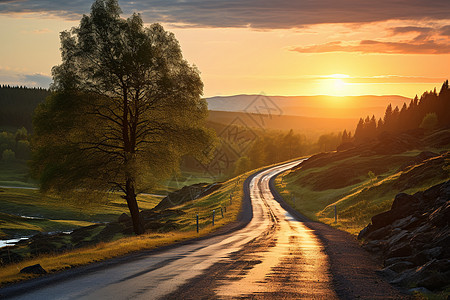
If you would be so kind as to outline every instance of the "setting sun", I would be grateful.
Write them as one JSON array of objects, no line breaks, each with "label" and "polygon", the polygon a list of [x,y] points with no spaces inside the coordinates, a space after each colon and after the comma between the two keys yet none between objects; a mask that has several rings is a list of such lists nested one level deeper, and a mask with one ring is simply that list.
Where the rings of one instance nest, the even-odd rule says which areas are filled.
[{"label": "setting sun", "polygon": [[341,79],[334,79],[334,87],[337,92],[342,92],[344,89],[346,85],[346,83]]}]

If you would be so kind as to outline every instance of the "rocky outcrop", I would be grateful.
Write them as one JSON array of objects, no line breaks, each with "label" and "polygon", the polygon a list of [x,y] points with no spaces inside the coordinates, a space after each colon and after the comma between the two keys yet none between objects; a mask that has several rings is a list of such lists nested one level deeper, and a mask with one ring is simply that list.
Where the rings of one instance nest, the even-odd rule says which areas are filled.
[{"label": "rocky outcrop", "polygon": [[20,273],[29,274],[47,274],[47,272],[40,264],[36,264],[34,265],[28,266],[20,270]]},{"label": "rocky outcrop", "polygon": [[389,279],[391,283],[413,290],[430,291],[436,292],[449,287],[450,283],[450,180],[440,184],[423,191],[410,195],[403,193],[396,195],[390,210],[372,217],[372,222],[359,233],[358,239],[362,240],[365,249],[378,255],[384,261],[384,267],[380,272]]}]

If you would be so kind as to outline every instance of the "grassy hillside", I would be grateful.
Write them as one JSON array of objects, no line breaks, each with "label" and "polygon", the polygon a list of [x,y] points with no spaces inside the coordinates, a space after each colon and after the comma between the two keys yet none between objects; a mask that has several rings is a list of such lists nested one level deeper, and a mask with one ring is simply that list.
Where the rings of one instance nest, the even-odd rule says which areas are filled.
[{"label": "grassy hillside", "polygon": [[[177,204],[169,209],[158,211],[150,210],[160,201],[150,194],[139,198],[140,205],[144,210],[143,216],[158,216],[157,221],[149,221],[146,226],[153,226],[158,223],[159,229],[149,229],[146,234],[136,236],[126,228],[127,222],[112,222],[108,224],[95,224],[75,231],[71,234],[60,234],[40,237],[11,248],[7,253],[8,257],[19,255],[27,258],[17,263],[0,265],[0,285],[30,278],[37,275],[20,274],[19,270],[24,267],[38,263],[50,273],[146,249],[150,249],[179,241],[193,238],[207,234],[228,223],[235,221],[241,209],[243,193],[242,184],[248,174],[243,174],[220,184],[220,188],[209,194],[187,202]],[[46,217],[55,213],[55,218],[73,219],[72,225],[83,225],[80,220],[84,218],[89,220],[106,221],[116,220],[119,215],[127,210],[123,205],[123,199],[120,203],[114,199],[109,203],[99,206],[78,208],[58,202],[58,199],[47,199],[38,203],[34,191],[24,190],[8,190],[4,189],[3,193],[7,193],[9,200],[3,202],[10,206],[11,217],[16,212],[29,208],[29,213],[34,212]],[[200,233],[196,233],[196,217],[197,213],[199,217]],[[32,220],[26,223],[29,229],[40,221]],[[215,209],[215,226],[212,226],[212,213]],[[18,199],[14,200],[14,194],[19,194]],[[231,194],[233,201],[229,203]],[[60,222],[61,220],[46,220]],[[222,218],[221,207],[224,213]]]},{"label": "grassy hillside", "polygon": [[[97,203],[80,203],[68,202],[64,198],[48,195],[42,195],[38,190],[32,189],[4,188],[0,188],[0,204],[1,208],[0,219],[0,239],[5,239],[20,236],[27,236],[41,232],[67,231],[78,227],[83,226],[114,221],[123,213],[129,213],[126,203],[119,195],[113,194],[110,195],[108,201]],[[137,198],[141,209],[152,209],[162,198],[150,195],[141,195]]]},{"label": "grassy hillside", "polygon": [[[431,134],[426,134],[419,138],[406,135],[396,137],[391,144],[384,144],[380,142],[375,142],[344,151],[316,155],[303,164],[279,177],[276,182],[280,192],[289,203],[299,211],[312,219],[327,223],[352,233],[356,234],[369,223],[372,216],[389,209],[396,194],[401,192],[413,193],[450,179],[449,170],[450,156],[448,139],[450,135],[450,130],[442,130]],[[338,215],[338,222],[334,224],[334,209],[336,205]],[[434,137],[438,139],[433,142],[429,139]],[[447,143],[441,144],[446,140],[442,137],[447,137]],[[397,145],[393,148],[392,144]]]}]

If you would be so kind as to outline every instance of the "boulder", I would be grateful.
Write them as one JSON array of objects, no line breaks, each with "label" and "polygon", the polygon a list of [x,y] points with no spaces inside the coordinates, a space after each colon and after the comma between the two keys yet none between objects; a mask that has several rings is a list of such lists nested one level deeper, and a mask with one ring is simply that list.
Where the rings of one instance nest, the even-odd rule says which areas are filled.
[{"label": "boulder", "polygon": [[410,244],[408,243],[403,243],[396,245],[387,251],[386,257],[388,258],[397,257],[402,257],[409,256],[411,255],[413,250]]},{"label": "boulder", "polygon": [[40,264],[36,264],[34,265],[28,266],[20,270],[20,273],[29,274],[46,274],[47,272]]},{"label": "boulder", "polygon": [[400,193],[396,195],[392,205],[391,210],[402,210],[411,211],[415,205],[417,205],[419,201],[415,196],[406,194],[404,193]]},{"label": "boulder", "polygon": [[387,267],[390,269],[398,273],[402,272],[406,270],[414,268],[415,266],[414,264],[408,261],[400,261],[398,262],[393,264]]},{"label": "boulder", "polygon": [[389,225],[393,223],[395,220],[400,219],[405,216],[398,214],[396,213],[398,212],[391,210],[379,214],[374,216],[371,218],[372,224],[375,230],[376,229],[381,228]]}]

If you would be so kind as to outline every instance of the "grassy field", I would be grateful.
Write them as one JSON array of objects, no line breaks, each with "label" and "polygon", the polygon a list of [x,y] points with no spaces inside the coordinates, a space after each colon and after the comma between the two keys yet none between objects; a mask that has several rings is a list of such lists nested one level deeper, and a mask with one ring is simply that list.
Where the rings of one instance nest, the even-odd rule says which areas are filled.
[{"label": "grassy field", "polygon": [[22,160],[18,160],[7,162],[0,160],[0,186],[4,186],[27,187],[37,187],[37,182],[30,178],[29,171],[26,161]]},{"label": "grassy field", "polygon": [[[390,209],[394,196],[400,192],[412,194],[418,191],[423,190],[449,179],[448,173],[444,177],[431,174],[422,177],[412,186],[408,188],[399,185],[399,179],[414,173],[414,168],[402,169],[403,165],[418,155],[422,151],[416,150],[394,155],[356,156],[332,162],[323,166],[297,170],[292,172],[288,171],[276,178],[276,188],[288,203],[308,218],[328,224],[356,235],[370,222],[372,216]],[[342,170],[342,177],[349,176],[353,168],[361,168],[378,164],[384,161],[383,167],[376,172],[368,172],[364,175],[355,176],[351,184],[335,188],[327,188],[325,183],[342,180],[339,176],[339,170]],[[338,220],[335,224],[334,213],[335,205],[338,213]],[[325,186],[317,186],[317,182],[323,182]]]},{"label": "grassy field", "polygon": [[[211,194],[172,208],[181,210],[185,213],[172,220],[181,226],[176,230],[162,233],[158,232],[150,232],[140,236],[117,236],[108,242],[102,242],[90,247],[81,248],[56,254],[39,255],[15,264],[10,264],[0,268],[0,285],[28,279],[35,275],[25,275],[18,272],[23,267],[38,263],[50,273],[58,272],[67,269],[131,253],[139,250],[150,249],[205,235],[230,222],[235,221],[241,209],[243,192],[242,185],[245,179],[251,172],[224,182],[220,188]],[[44,217],[56,213],[57,218],[51,220],[62,226],[62,222],[55,220],[65,218],[65,223],[70,219],[81,221],[84,217],[89,220],[96,219],[106,221],[110,218],[115,218],[121,213],[127,211],[122,202],[114,199],[107,204],[81,208],[71,205],[62,205],[57,198],[48,198],[44,201],[40,201],[38,191],[18,189],[3,189],[8,197],[3,197],[2,202],[8,204],[12,212],[20,205],[23,209],[27,206],[25,202],[30,203],[36,201],[42,204],[30,209],[29,213],[37,212]],[[150,195],[139,199],[140,206],[147,209],[153,207],[160,199]],[[200,234],[196,232],[196,214],[199,214]],[[212,227],[212,215],[215,209],[215,225]],[[221,215],[221,207],[224,212],[224,216]],[[25,226],[32,227],[31,222]],[[233,200],[230,204],[230,194]]]},{"label": "grassy field", "polygon": [[[114,221],[123,213],[128,213],[128,208],[125,201],[116,194],[111,194],[106,201],[99,203],[78,203],[71,201],[67,202],[64,198],[48,195],[42,195],[38,190],[15,188],[0,188],[0,204],[1,208],[0,219],[0,239],[4,239],[16,236],[27,236],[41,232],[67,231],[82,226]],[[139,195],[138,198],[140,209],[152,209],[162,198],[152,195]]]}]

